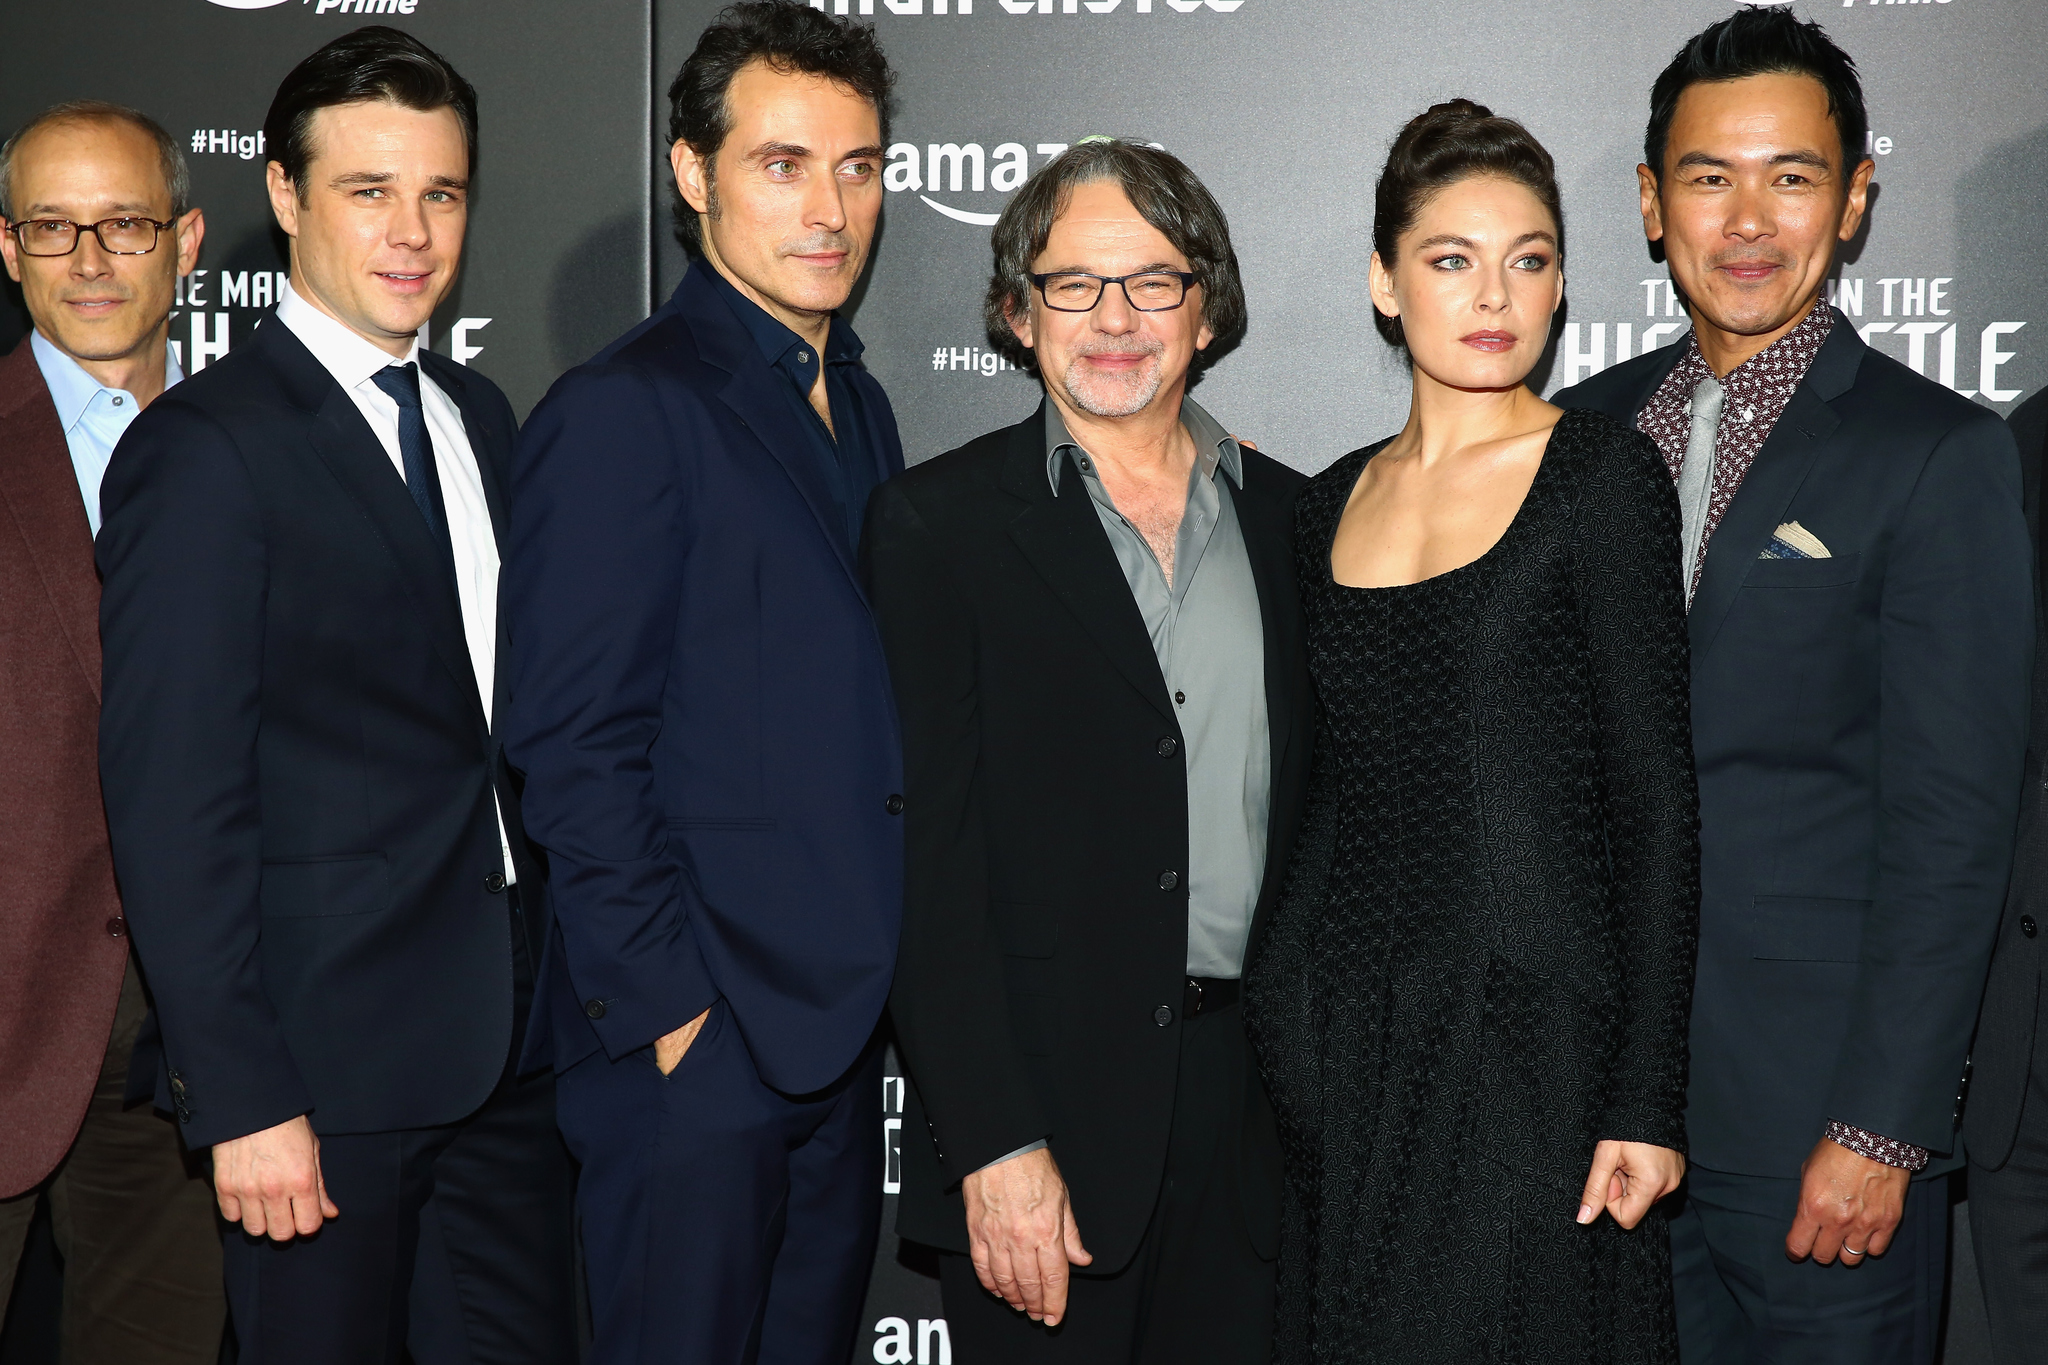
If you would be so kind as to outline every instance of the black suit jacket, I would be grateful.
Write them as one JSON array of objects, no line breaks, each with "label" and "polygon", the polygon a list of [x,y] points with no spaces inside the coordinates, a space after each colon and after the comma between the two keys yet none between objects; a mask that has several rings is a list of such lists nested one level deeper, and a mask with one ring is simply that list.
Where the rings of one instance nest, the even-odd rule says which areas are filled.
[{"label": "black suit jacket", "polygon": [[[1873,350],[1840,318],[1714,532],[1690,615],[1693,727],[1701,806],[1702,898],[1687,1118],[1692,1161],[1711,1170],[1792,1178],[1831,1118],[1942,1154],[1956,1151],[1957,1094],[2006,879],[2019,796],[2034,629],[2030,559],[2012,438],[1997,417]],[[1681,355],[1684,341],[1607,370],[1553,400],[1631,422]],[[1797,520],[1833,552],[1820,560],[1759,559],[1777,525]]]},{"label": "black suit jacket", "polygon": [[[1136,1249],[1158,1195],[1173,1106],[1187,937],[1188,820],[1185,761],[1159,744],[1181,734],[1148,633],[1083,481],[1069,475],[1055,498],[1048,479],[1041,413],[913,469],[877,492],[862,547],[905,731],[906,917],[891,1008],[912,1085],[906,1108],[899,1230],[918,1241],[962,1251],[967,1243],[958,1183],[970,1172],[1048,1134],[1098,1274],[1119,1269]],[[1267,859],[1253,938],[1279,887],[1304,790],[1313,719],[1289,539],[1300,474],[1246,449],[1242,490],[1218,475],[1237,511],[1262,606],[1273,778]],[[1278,1237],[1277,1147],[1262,1089],[1246,1095],[1255,1140],[1245,1144],[1246,1216],[1254,1241],[1270,1253]]]},{"label": "black suit jacket", "polygon": [[[2036,1055],[2044,958],[2041,926],[2048,923],[2048,766],[2048,658],[2048,633],[2037,613],[2031,731],[2014,866],[1972,1053],[1974,1073],[1964,1115],[1964,1134],[1971,1163],[1998,1170],[2011,1155],[2033,1068],[2048,1065],[2048,1056]],[[2040,583],[2040,505],[2044,462],[2048,464],[2048,388],[2023,403],[2008,419],[2022,460],[2025,512],[2036,549],[2037,608],[2048,604],[2048,583]]]},{"label": "black suit jacket", "polygon": [[[169,1097],[194,1148],[244,1135],[309,1111],[320,1133],[382,1131],[450,1123],[476,1108],[499,1079],[513,1041],[512,952],[492,796],[495,785],[518,866],[531,950],[542,941],[540,871],[524,860],[517,802],[486,724],[451,575],[397,470],[349,397],[287,327],[271,316],[249,342],[151,404],[119,444],[103,484],[101,627],[105,659],[100,761],[118,879],[162,1029]],[[517,424],[502,394],[484,377],[423,351],[422,366],[461,409],[502,546],[504,470]]]}]

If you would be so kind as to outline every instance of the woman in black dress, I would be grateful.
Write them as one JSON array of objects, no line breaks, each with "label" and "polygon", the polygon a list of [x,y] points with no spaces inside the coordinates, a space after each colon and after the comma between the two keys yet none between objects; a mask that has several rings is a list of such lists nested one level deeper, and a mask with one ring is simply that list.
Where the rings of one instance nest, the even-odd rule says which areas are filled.
[{"label": "woman in black dress", "polygon": [[1290,1183],[1276,1354],[1282,1365],[1651,1364],[1676,1360],[1666,1224],[1651,1208],[1683,1175],[1685,1046],[1697,918],[1697,819],[1687,703],[1688,665],[1675,490],[1650,440],[1591,412],[1561,412],[1525,387],[1562,297],[1562,226],[1551,158],[1520,125],[1459,100],[1432,108],[1402,131],[1378,186],[1371,285],[1379,324],[1413,362],[1413,409],[1399,435],[1341,459],[1307,487],[1297,510],[1298,562],[1322,716],[1310,810],[1286,893],[1247,976],[1247,1010],[1282,1127]]}]

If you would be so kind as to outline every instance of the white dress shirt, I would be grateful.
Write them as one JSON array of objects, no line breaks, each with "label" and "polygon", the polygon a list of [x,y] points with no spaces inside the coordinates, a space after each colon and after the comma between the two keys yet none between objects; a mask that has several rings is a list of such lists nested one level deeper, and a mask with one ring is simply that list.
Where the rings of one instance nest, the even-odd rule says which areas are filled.
[{"label": "white dress shirt", "polygon": [[[478,466],[458,407],[431,379],[423,365],[419,370],[419,388],[447,517],[465,636],[487,725],[491,723],[495,672],[497,592],[500,558]],[[276,320],[291,330],[350,397],[383,447],[401,484],[405,476],[399,437],[400,410],[396,402],[374,383],[374,377],[389,365],[418,364],[420,348],[416,337],[404,358],[395,357],[304,300],[288,283],[276,308]],[[503,873],[508,883],[517,880],[500,812],[499,819]]]}]

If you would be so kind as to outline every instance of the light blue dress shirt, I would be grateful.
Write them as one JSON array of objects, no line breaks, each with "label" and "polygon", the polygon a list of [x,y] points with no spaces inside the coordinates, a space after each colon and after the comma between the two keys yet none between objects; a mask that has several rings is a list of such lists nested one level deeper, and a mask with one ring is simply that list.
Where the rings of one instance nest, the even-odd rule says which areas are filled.
[{"label": "light blue dress shirt", "polygon": [[[59,416],[92,532],[96,537],[101,525],[100,485],[116,445],[141,408],[133,395],[125,391],[107,388],[37,331],[31,334],[32,351]],[[179,383],[184,376],[175,355],[166,349],[165,389]]]}]

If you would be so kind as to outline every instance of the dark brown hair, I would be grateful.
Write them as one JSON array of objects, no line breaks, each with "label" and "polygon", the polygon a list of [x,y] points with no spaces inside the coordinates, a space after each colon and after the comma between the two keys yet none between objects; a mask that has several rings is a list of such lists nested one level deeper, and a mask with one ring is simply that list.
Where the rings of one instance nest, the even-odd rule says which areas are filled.
[{"label": "dark brown hair", "polygon": [[[1385,266],[1392,269],[1399,237],[1411,228],[1430,199],[1453,184],[1472,177],[1496,175],[1529,189],[1550,213],[1557,228],[1560,262],[1563,255],[1563,217],[1553,158],[1520,122],[1495,115],[1489,108],[1466,99],[1455,99],[1434,105],[1408,122],[1394,141],[1377,184],[1371,244]],[[1405,344],[1399,317],[1387,317],[1374,308],[1374,322],[1389,344]]]},{"label": "dark brown hair", "polygon": [[313,115],[321,108],[381,101],[419,112],[449,108],[457,118],[465,137],[469,173],[474,175],[478,148],[477,98],[475,90],[444,58],[410,34],[385,25],[363,26],[333,40],[295,66],[282,81],[266,114],[263,130],[269,160],[279,164],[304,201],[309,191],[306,174],[314,154],[311,139]]},{"label": "dark brown hair", "polygon": [[[894,76],[872,25],[828,16],[821,10],[783,0],[742,0],[723,9],[703,33],[669,88],[670,116],[667,129],[671,143],[684,141],[710,165],[728,136],[733,122],[728,96],[734,77],[752,61],[761,61],[777,72],[822,76],[866,99],[875,109],[887,144]],[[699,217],[677,190],[673,200],[677,238],[692,257],[703,255]]]},{"label": "dark brown hair", "polygon": [[1035,354],[1016,337],[1007,317],[1029,313],[1031,264],[1044,249],[1051,230],[1079,185],[1098,182],[1117,182],[1137,212],[1185,256],[1203,291],[1203,319],[1215,336],[1210,346],[1195,355],[1191,369],[1197,374],[1241,338],[1247,324],[1247,308],[1226,217],[1214,197],[1186,165],[1168,152],[1131,140],[1091,136],[1059,154],[1032,176],[1007,205],[991,233],[993,269],[984,304],[984,326],[993,349],[1026,372],[1037,374]]}]

